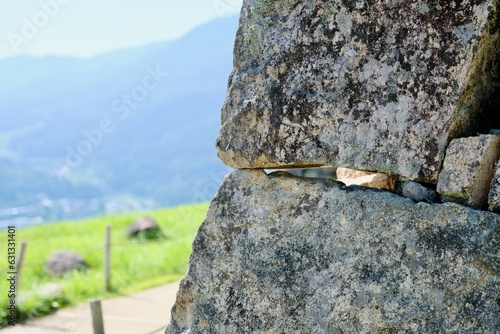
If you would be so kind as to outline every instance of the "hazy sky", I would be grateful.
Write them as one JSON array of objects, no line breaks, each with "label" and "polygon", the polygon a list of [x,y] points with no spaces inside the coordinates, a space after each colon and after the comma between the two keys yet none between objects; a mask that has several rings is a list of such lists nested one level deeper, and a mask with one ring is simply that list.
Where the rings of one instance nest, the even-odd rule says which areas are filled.
[{"label": "hazy sky", "polygon": [[67,55],[85,57],[120,48],[135,46],[179,37],[200,24],[222,17],[239,13],[242,0],[8,0],[0,1],[0,58],[26,54],[39,56],[46,55]]}]

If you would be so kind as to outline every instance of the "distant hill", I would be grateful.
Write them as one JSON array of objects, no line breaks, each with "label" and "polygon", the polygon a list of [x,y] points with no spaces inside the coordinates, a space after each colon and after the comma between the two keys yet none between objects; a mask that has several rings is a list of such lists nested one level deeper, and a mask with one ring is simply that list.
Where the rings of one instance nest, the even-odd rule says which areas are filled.
[{"label": "distant hill", "polygon": [[217,159],[214,144],[220,124],[220,110],[227,90],[227,79],[232,68],[232,50],[237,27],[237,16],[211,22],[194,30],[182,39],[113,52],[86,59],[59,57],[19,57],[0,60],[0,74],[4,84],[0,86],[1,113],[0,136],[0,228],[10,223],[25,224],[81,217],[103,213],[148,209],[209,200],[214,194],[223,177],[230,170]]}]

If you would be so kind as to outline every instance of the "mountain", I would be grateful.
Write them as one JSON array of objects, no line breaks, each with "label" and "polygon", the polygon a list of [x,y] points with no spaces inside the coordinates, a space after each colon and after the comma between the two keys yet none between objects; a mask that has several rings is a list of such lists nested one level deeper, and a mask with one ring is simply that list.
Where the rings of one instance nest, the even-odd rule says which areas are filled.
[{"label": "mountain", "polygon": [[0,86],[0,99],[2,103],[0,129],[0,228],[12,224],[21,225],[82,217],[96,214],[148,209],[209,200],[214,194],[223,177],[230,170],[217,159],[214,144],[220,124],[220,110],[227,90],[227,79],[232,68],[232,50],[237,27],[237,16],[213,21],[194,30],[181,39],[113,52],[86,59],[63,57],[17,57],[0,60],[0,74],[4,84]]}]

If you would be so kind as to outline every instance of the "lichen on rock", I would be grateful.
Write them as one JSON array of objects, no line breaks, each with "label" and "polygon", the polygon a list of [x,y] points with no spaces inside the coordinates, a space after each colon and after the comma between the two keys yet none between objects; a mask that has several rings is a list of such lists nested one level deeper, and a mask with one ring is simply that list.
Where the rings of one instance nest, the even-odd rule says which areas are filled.
[{"label": "lichen on rock", "polygon": [[233,168],[277,168],[289,166],[313,166],[328,165],[383,172],[413,180],[436,183],[445,150],[451,139],[473,132],[481,101],[491,92],[491,77],[488,72],[499,48],[498,1],[392,1],[388,2],[360,1],[280,1],[246,0],[243,4],[240,25],[235,44],[235,67],[230,77],[228,93],[222,112],[222,124],[217,143],[219,157]]},{"label": "lichen on rock", "polygon": [[212,202],[194,243],[188,271],[180,286],[167,334],[194,333],[397,333],[496,333],[500,325],[498,297],[500,292],[498,251],[500,216],[491,212],[477,211],[454,203],[438,204],[417,203],[387,192],[353,186],[346,187],[332,180],[310,179],[295,177],[283,172],[269,175],[260,170],[240,170],[228,175]]},{"label": "lichen on rock", "polygon": [[497,162],[497,164],[495,167],[495,172],[492,178],[491,184],[490,185],[490,189],[489,193],[488,200],[489,209],[492,211],[500,212],[500,162]]},{"label": "lichen on rock", "polygon": [[452,201],[478,209],[486,209],[488,206],[488,195],[492,179],[495,172],[495,166],[500,156],[500,136],[494,135],[481,135],[471,137],[459,138],[452,141],[447,150],[442,169],[439,175],[437,190],[446,201]]},{"label": "lichen on rock", "polygon": [[[492,81],[499,75],[500,19],[497,0],[431,1],[352,1],[244,0],[235,46],[234,63],[216,145],[220,159],[238,170],[225,177],[194,240],[188,271],[181,284],[166,334],[206,333],[497,333],[500,326],[499,214],[477,210],[455,203],[440,204],[435,185],[445,199],[484,209],[493,168],[500,152],[500,137],[491,134],[462,139],[484,128],[496,110],[479,111],[493,91]],[[403,196],[380,189],[372,189],[319,178],[326,169],[309,174],[303,169],[318,166],[343,167],[379,173],[355,179],[365,184],[400,192]],[[498,167],[490,192],[490,208],[497,210],[499,182]],[[317,178],[297,177],[282,171],[267,174],[261,169],[300,168],[294,173]],[[337,178],[347,170],[338,168]]]}]

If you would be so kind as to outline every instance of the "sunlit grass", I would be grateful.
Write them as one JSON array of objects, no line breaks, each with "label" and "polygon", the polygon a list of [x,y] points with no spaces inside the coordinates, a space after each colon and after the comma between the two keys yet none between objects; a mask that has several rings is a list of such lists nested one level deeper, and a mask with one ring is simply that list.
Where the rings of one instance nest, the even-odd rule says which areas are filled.
[{"label": "sunlit grass", "polygon": [[[200,204],[160,210],[152,212],[100,217],[81,221],[50,224],[17,230],[16,236],[18,248],[22,240],[27,242],[25,261],[26,266],[22,271],[19,291],[21,295],[32,294],[30,298],[21,298],[17,306],[22,318],[42,315],[67,304],[72,305],[87,301],[92,298],[102,298],[129,293],[180,279],[184,275],[191,250],[191,245],[197,230],[204,218],[208,204]],[[89,266],[88,270],[73,272],[62,278],[53,278],[43,272],[43,262],[54,252],[60,250],[69,250],[82,255]],[[148,215],[157,221],[165,235],[163,239],[148,241],[129,240],[125,236],[125,230],[137,217]],[[0,231],[0,271],[2,271],[0,282],[0,323],[5,322],[8,285],[6,278],[7,274],[3,270],[7,268],[7,231]],[[112,291],[105,291],[104,258],[105,231],[108,224],[112,226],[111,277]],[[57,283],[63,287],[63,300],[48,300],[35,296],[38,288],[47,283]]]}]

